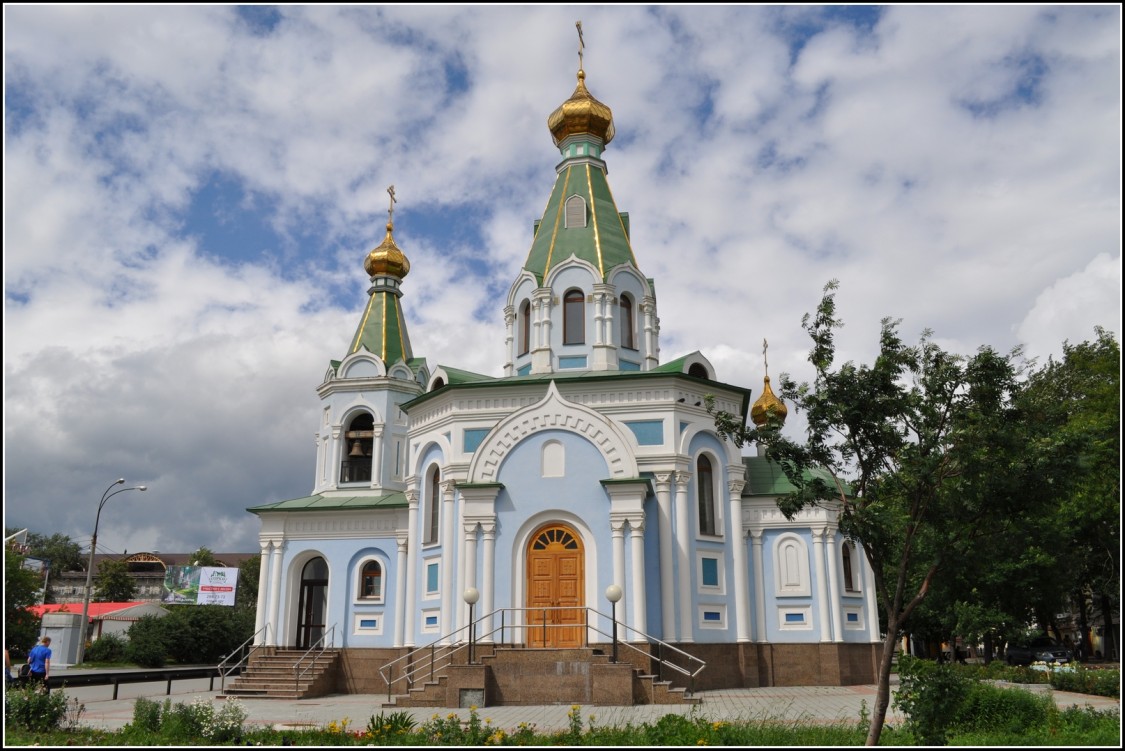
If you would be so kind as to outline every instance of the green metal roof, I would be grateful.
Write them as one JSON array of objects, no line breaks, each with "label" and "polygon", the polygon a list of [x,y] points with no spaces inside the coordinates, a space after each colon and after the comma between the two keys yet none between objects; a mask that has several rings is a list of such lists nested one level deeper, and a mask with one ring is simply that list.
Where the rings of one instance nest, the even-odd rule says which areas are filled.
[{"label": "green metal roof", "polygon": [[[746,469],[746,482],[742,496],[777,496],[787,494],[797,490],[787,478],[780,465],[764,456],[741,457]],[[819,477],[831,485],[835,483],[834,475],[826,469],[818,467],[805,473],[806,478]],[[845,493],[851,494],[850,485],[843,483]]]},{"label": "green metal roof", "polygon": [[379,496],[371,495],[345,497],[339,496],[325,496],[321,494],[247,508],[246,510],[256,514],[281,511],[292,512],[337,510],[408,507],[404,492],[390,492]]},{"label": "green metal roof", "polygon": [[388,291],[379,290],[371,294],[368,304],[349,349],[349,354],[353,354],[363,347],[380,357],[388,367],[399,361],[410,362],[413,358],[405,320],[398,295]]},{"label": "green metal roof", "polygon": [[491,380],[495,379],[491,376],[485,375],[454,368],[448,366],[440,365],[439,368],[445,372],[448,378],[448,384],[459,384],[472,383]]},{"label": "green metal roof", "polygon": [[[541,285],[550,270],[573,255],[592,264],[599,272],[603,281],[610,270],[625,262],[638,268],[628,236],[626,221],[618,211],[603,169],[584,161],[578,161],[564,167],[558,174],[542,219],[539,224],[524,268],[535,275]],[[566,227],[564,217],[566,200],[574,195],[580,195],[586,202],[586,223],[584,227]]]}]

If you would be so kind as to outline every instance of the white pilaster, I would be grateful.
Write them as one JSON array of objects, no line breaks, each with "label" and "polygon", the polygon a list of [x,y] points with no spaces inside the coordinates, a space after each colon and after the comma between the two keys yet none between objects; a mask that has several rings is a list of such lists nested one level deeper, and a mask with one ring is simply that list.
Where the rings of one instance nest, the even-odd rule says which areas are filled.
[{"label": "white pilaster", "polygon": [[655,478],[655,486],[657,499],[659,544],[659,561],[661,604],[661,626],[662,640],[672,642],[676,640],[676,619],[675,615],[674,558],[675,554],[672,533],[672,518],[670,488],[673,473],[656,473]]},{"label": "white pilaster", "polygon": [[[466,611],[465,624],[468,625],[468,605],[464,601],[464,592],[471,588],[477,588],[477,579],[476,575],[477,563],[477,521],[463,523],[464,541],[464,563],[462,567],[463,573],[463,586],[459,588],[458,597],[461,601]],[[479,612],[474,615],[479,616]]]},{"label": "white pilaster", "polygon": [[832,641],[837,642],[843,641],[842,634],[842,617],[839,580],[840,564],[836,554],[835,537],[835,530],[830,528],[826,533],[827,574],[830,598],[830,608],[832,632]]},{"label": "white pilaster", "polygon": [[504,308],[504,318],[506,330],[505,343],[505,350],[507,354],[507,359],[504,365],[504,373],[505,377],[512,377],[514,374],[514,362],[517,356],[515,348],[514,326],[516,319],[516,311],[514,307],[509,305]]},{"label": "white pilaster", "polygon": [[[404,625],[404,639],[403,646],[411,647],[415,645],[415,615],[417,611],[417,602],[416,598],[418,571],[418,553],[411,553],[407,559],[407,579],[405,596],[402,603],[402,608],[405,612]],[[410,549],[415,550],[420,543],[420,531],[418,527],[419,505],[419,493],[411,480],[405,493],[408,503],[408,537]]]},{"label": "white pilaster", "polygon": [[640,633],[647,633],[647,622],[646,611],[647,603],[645,590],[644,547],[644,518],[639,516],[629,518],[630,532],[630,544],[632,576],[632,621],[630,625]]},{"label": "white pilaster", "polygon": [[[456,560],[454,553],[454,485],[452,481],[445,481],[441,483],[442,493],[442,551],[441,555],[442,589],[440,600],[442,604],[440,621],[442,635],[446,637],[453,628],[455,608],[454,571]],[[447,475],[443,470],[442,475]]]},{"label": "white pilaster", "polygon": [[765,592],[763,545],[763,530],[759,529],[750,530],[753,554],[755,590],[756,618],[756,642],[761,643],[766,643]]},{"label": "white pilaster", "polygon": [[337,487],[339,483],[340,473],[340,458],[342,426],[337,425],[332,427],[331,432],[331,443],[327,453],[329,454],[328,477],[328,487]]},{"label": "white pilaster", "polygon": [[611,529],[613,572],[613,579],[611,583],[616,584],[622,588],[624,595],[620,604],[621,612],[626,614],[628,602],[633,599],[633,594],[626,582],[624,536],[625,518],[615,518],[611,515]]},{"label": "white pilaster", "polygon": [[260,541],[260,556],[259,577],[256,609],[255,632],[254,645],[256,646],[266,643],[266,634],[261,632],[266,623],[268,602],[268,590],[270,582],[269,571],[269,560],[271,541],[266,541]]},{"label": "white pilaster", "polygon": [[674,502],[676,518],[675,536],[677,541],[678,563],[679,609],[679,626],[678,633],[680,642],[694,642],[693,600],[691,591],[692,569],[690,558],[690,544],[695,535],[695,531],[691,526],[690,522],[688,485],[692,474],[678,470],[675,474],[675,493]]},{"label": "white pilaster", "polygon": [[[410,605],[406,599],[405,593],[407,577],[407,557],[409,546],[409,536],[398,535],[396,539],[397,546],[396,565],[396,581],[394,595],[396,606],[394,616],[394,627],[393,646],[398,647],[403,646],[403,642],[405,626],[405,615]],[[386,595],[383,602],[387,601]]]},{"label": "white pilaster", "polygon": [[823,528],[812,530],[815,571],[817,583],[816,587],[819,619],[820,623],[820,642],[827,642],[831,640],[830,629],[830,621],[824,552],[824,536],[827,530]]},{"label": "white pilaster", "polygon": [[269,639],[267,644],[273,646],[280,646],[279,620],[281,589],[282,553],[283,541],[274,541],[271,559],[270,592]]},{"label": "white pilaster", "polygon": [[747,581],[746,550],[746,536],[742,518],[741,492],[745,484],[744,480],[731,478],[728,482],[729,513],[729,538],[732,543],[732,563],[734,574],[734,586],[736,621],[736,639],[740,642],[751,642],[749,595]]},{"label": "white pilaster", "polygon": [[482,641],[489,643],[493,642],[492,629],[492,618],[491,614],[495,608],[495,536],[496,526],[494,522],[482,524],[483,543],[482,548],[482,566],[483,570],[481,585],[481,610],[486,617],[482,620],[480,632],[483,636]]},{"label": "white pilaster", "polygon": [[380,424],[374,426],[373,446],[371,459],[373,463],[371,477],[372,475],[371,488],[377,489],[382,487],[383,468],[385,463],[385,459],[383,449],[383,438],[384,426]]}]

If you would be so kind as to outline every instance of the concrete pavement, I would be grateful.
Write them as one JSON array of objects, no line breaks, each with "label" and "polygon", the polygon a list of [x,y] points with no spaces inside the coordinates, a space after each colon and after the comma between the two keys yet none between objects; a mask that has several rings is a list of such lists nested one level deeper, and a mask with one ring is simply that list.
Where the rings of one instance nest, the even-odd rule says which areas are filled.
[{"label": "concrete pavement", "polygon": [[[813,723],[858,722],[864,701],[869,712],[875,700],[875,685],[836,687],[813,686],[715,690],[699,693],[702,702],[695,711],[711,720],[770,720]],[[280,729],[323,726],[349,718],[351,729],[363,729],[370,717],[381,712],[407,711],[421,724],[436,713],[445,716],[452,712],[467,720],[470,710],[442,708],[383,709],[384,695],[338,695],[302,700],[240,699],[248,714],[247,724],[272,726]],[[122,685],[118,700],[113,700],[111,687],[66,688],[67,695],[77,698],[87,706],[81,724],[116,731],[132,720],[134,700],[140,695],[161,702],[166,698],[185,703],[201,698],[217,704],[225,701],[203,681],[175,681],[171,697],[165,697],[165,683]],[[544,732],[567,729],[570,704],[559,705],[490,707],[478,709],[481,719],[490,719],[494,727],[510,730],[525,722]],[[623,707],[580,705],[584,723],[592,714],[601,726],[650,723],[669,713],[688,714],[693,707],[685,705],[654,705]],[[1022,687],[1039,693],[1050,693],[1060,707],[1090,705],[1097,709],[1120,710],[1120,700],[1055,691],[1042,684]],[[903,718],[892,709],[886,718],[889,724],[901,723]]]}]

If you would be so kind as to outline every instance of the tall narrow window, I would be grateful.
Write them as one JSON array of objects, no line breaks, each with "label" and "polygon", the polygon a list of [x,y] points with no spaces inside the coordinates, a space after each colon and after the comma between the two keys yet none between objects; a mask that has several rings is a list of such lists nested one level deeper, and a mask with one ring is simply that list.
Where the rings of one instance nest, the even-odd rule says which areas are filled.
[{"label": "tall narrow window", "polygon": [[584,294],[579,290],[570,290],[564,296],[564,325],[563,344],[584,344],[585,325],[584,316]]},{"label": "tall narrow window", "polygon": [[361,575],[360,590],[360,598],[365,599],[381,599],[382,595],[382,569],[380,565],[377,561],[368,561],[363,567]]},{"label": "tall narrow window", "polygon": [[706,535],[716,535],[716,517],[714,501],[713,475],[711,461],[705,456],[701,455],[697,461],[697,470],[696,477],[698,498],[699,520],[699,533]]},{"label": "tall narrow window", "polygon": [[853,553],[851,544],[845,541],[841,547],[843,576],[844,578],[844,589],[848,592],[857,591],[854,585],[853,564]]},{"label": "tall narrow window", "polygon": [[587,226],[586,215],[586,204],[583,198],[578,195],[573,195],[565,202],[565,228],[581,228]]},{"label": "tall narrow window", "polygon": [[521,306],[518,319],[519,355],[525,355],[529,352],[530,346],[530,302],[525,300]]},{"label": "tall narrow window", "polygon": [[339,483],[370,482],[372,475],[372,462],[374,430],[373,416],[365,412],[352,419],[344,435],[346,454],[340,465]]},{"label": "tall narrow window", "polygon": [[621,295],[620,300],[620,346],[632,350],[636,349],[634,338],[634,311],[632,299],[627,295]]},{"label": "tall narrow window", "polygon": [[424,543],[434,543],[438,542],[441,497],[440,476],[439,467],[433,466],[429,479]]}]

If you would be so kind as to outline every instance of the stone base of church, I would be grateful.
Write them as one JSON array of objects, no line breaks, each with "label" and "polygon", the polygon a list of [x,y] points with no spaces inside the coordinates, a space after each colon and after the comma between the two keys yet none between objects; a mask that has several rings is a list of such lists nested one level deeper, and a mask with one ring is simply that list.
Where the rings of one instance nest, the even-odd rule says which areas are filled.
[{"label": "stone base of church", "polygon": [[[882,644],[851,644],[843,643],[809,644],[783,643],[760,644],[750,643],[724,644],[680,643],[676,647],[707,662],[707,666],[695,679],[694,690],[788,686],[836,686],[875,684]],[[379,669],[410,652],[410,648],[349,648],[342,650],[336,682],[336,692],[348,694],[386,694],[387,686]],[[619,658],[647,672],[646,660],[634,650],[621,647]],[[663,677],[674,685],[688,687],[687,679],[671,670],[664,670]],[[608,655],[609,644],[598,648]]]}]

